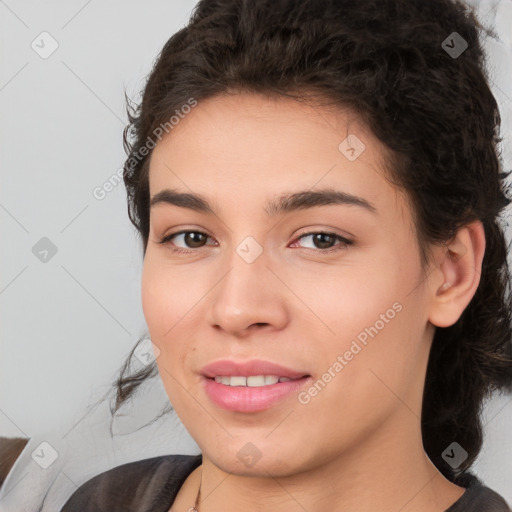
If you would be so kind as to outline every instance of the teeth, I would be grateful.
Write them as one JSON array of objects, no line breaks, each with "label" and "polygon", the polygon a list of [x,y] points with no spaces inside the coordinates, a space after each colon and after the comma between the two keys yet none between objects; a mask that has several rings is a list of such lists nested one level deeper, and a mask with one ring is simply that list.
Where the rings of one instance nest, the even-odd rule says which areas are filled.
[{"label": "teeth", "polygon": [[229,385],[234,386],[245,386],[247,385],[247,381],[246,377],[240,376],[229,377],[230,380]]},{"label": "teeth", "polygon": [[231,380],[229,376],[216,376],[214,380],[219,383],[227,385],[230,385],[230,380]]},{"label": "teeth", "polygon": [[269,375],[260,375],[256,376],[250,376],[246,377],[242,376],[217,376],[214,378],[215,382],[230,386],[236,386],[259,387],[267,385],[271,385],[275,384],[279,382],[284,382],[292,380],[292,379],[285,377],[281,377]]}]

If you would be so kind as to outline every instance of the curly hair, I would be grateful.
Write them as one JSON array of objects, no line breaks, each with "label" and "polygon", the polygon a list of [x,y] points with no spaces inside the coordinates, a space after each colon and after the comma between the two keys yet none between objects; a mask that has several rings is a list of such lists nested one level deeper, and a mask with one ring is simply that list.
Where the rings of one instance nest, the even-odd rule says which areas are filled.
[{"label": "curly hair", "polygon": [[[312,97],[354,110],[390,152],[386,157],[386,171],[396,185],[405,191],[412,209],[423,266],[428,260],[429,246],[447,243],[460,228],[477,219],[483,223],[486,245],[479,286],[471,301],[454,326],[435,329],[426,373],[421,422],[424,451],[444,476],[453,482],[474,463],[483,443],[482,411],[484,399],[496,390],[512,392],[512,308],[511,279],[502,214],[511,201],[498,145],[501,119],[497,102],[490,89],[481,36],[497,37],[492,30],[481,25],[472,7],[458,0],[257,0],[201,0],[196,6],[187,25],[170,38],[155,61],[138,106],[133,106],[126,97],[129,122],[123,137],[127,157],[123,176],[127,192],[129,217],[142,239],[145,256],[149,233],[149,143],[163,125],[185,105],[234,90],[290,97],[305,101]],[[133,370],[132,359],[141,337],[128,356],[115,383],[116,396],[111,405],[112,417],[145,380],[157,375],[156,364]],[[456,471],[442,460],[442,452],[455,439],[469,454]],[[463,40],[468,47],[457,56],[447,51]]]}]

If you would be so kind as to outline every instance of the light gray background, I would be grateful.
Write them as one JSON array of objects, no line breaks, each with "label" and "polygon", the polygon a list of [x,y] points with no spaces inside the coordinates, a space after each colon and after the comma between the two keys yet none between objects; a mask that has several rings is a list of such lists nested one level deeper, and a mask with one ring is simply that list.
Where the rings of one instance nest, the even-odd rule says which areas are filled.
[{"label": "light gray background", "polygon": [[[186,23],[195,0],[109,1],[88,0],[15,2],[0,0],[0,134],[1,154],[0,221],[1,230],[0,311],[1,356],[0,361],[0,435],[38,438],[41,434],[68,430],[82,418],[85,408],[108,390],[128,352],[145,329],[140,299],[141,247],[127,216],[125,190],[122,182],[101,201],[93,197],[93,190],[108,181],[123,164],[122,131],[126,123],[123,87],[136,102],[153,62],[169,37]],[[512,0],[478,2],[482,19],[494,22],[502,42],[487,41],[493,89],[503,114],[503,154],[509,169],[512,161]],[[512,397],[495,397],[486,408],[486,440],[475,470],[487,483],[512,503],[512,441],[509,434],[512,423]],[[49,58],[42,58],[30,45],[46,30],[59,46]],[[104,465],[111,466],[120,460],[141,458],[150,452],[167,453],[171,444],[157,444],[148,451],[131,448]],[[45,236],[58,248],[55,255],[44,264],[32,252],[33,246]],[[154,392],[143,400],[159,409],[167,399],[157,381]],[[182,433],[176,443],[183,453],[194,451],[194,442]],[[44,49],[49,50],[50,40],[46,39]]]}]

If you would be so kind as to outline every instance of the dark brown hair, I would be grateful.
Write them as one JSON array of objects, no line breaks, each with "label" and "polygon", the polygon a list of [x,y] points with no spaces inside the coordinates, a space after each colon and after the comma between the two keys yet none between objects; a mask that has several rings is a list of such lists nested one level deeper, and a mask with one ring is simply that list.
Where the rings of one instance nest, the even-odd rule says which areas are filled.
[{"label": "dark brown hair", "polygon": [[[144,256],[149,232],[149,152],[144,150],[171,116],[189,103],[235,90],[293,97],[301,101],[313,97],[341,107],[350,106],[389,150],[386,170],[393,181],[407,193],[415,220],[423,264],[427,260],[429,244],[445,244],[459,228],[475,220],[482,221],[487,239],[480,284],[471,302],[453,327],[436,328],[427,369],[422,412],[422,433],[425,452],[443,474],[453,481],[475,461],[482,444],[482,404],[493,390],[512,391],[511,275],[507,263],[507,246],[500,217],[509,203],[498,145],[501,120],[497,103],[490,89],[481,37],[496,34],[481,25],[471,7],[457,0],[203,0],[198,3],[187,26],[172,36],[161,51],[147,80],[141,104],[135,107],[128,102],[129,123],[123,135],[127,156],[124,171],[129,218],[141,236]],[[156,363],[138,370],[132,368],[135,345],[124,365],[116,384],[116,396],[111,409],[113,417],[143,381],[157,375]],[[455,440],[468,452],[468,458],[454,471],[440,455]],[[468,44],[459,56],[448,51],[456,45]]]}]

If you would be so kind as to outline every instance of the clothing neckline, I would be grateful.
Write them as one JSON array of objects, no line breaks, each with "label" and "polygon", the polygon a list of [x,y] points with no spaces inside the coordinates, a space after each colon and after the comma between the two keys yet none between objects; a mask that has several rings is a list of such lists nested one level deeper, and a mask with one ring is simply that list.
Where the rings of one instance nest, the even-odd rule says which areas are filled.
[{"label": "clothing neckline", "polygon": [[[468,505],[472,500],[478,488],[484,487],[482,483],[477,476],[470,472],[465,472],[457,476],[452,483],[465,488],[463,494],[447,509],[443,512],[458,512],[464,506]],[[170,504],[169,505],[169,509],[171,508],[178,493],[183,485],[183,484],[190,474],[202,464],[202,453],[194,456],[189,456],[193,462],[190,467],[191,468],[184,477],[180,485],[178,486]]]}]

